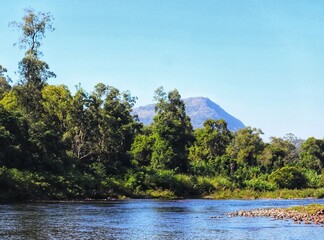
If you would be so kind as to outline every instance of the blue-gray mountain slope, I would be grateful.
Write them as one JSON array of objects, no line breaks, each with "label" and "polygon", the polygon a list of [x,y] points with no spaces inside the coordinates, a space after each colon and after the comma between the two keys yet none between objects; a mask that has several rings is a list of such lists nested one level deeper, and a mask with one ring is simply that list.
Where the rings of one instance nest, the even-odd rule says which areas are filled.
[{"label": "blue-gray mountain slope", "polygon": [[[190,98],[184,99],[183,100],[186,106],[186,113],[190,118],[194,129],[203,127],[203,123],[208,119],[216,119],[214,120],[224,119],[228,125],[228,129],[232,131],[236,131],[240,129],[245,127],[243,123],[238,119],[229,114],[218,105],[207,98],[201,97],[194,97]],[[143,106],[133,109],[133,114],[137,114],[141,122],[145,125],[151,124],[155,115],[154,104]]]}]

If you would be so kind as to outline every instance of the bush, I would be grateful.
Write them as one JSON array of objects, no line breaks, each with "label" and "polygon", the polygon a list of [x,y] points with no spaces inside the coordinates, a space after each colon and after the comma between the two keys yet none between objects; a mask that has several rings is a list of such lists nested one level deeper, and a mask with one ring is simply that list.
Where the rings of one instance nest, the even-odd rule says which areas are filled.
[{"label": "bush", "polygon": [[206,177],[200,176],[198,177],[197,178],[197,183],[195,187],[197,192],[198,192],[201,194],[210,194],[216,191],[223,191],[227,189],[231,189],[233,188],[233,184],[231,182],[228,178],[221,176],[217,176],[212,178],[210,177]]},{"label": "bush", "polygon": [[212,179],[208,177],[198,176],[196,180],[197,182],[196,186],[195,187],[198,193],[199,192],[201,194],[209,194],[215,191],[216,189],[216,188],[213,184]]},{"label": "bush", "polygon": [[157,198],[169,199],[173,199],[177,198],[174,192],[170,190],[164,190],[160,189],[154,190],[150,189],[152,190],[148,190],[147,193],[150,197]]},{"label": "bush", "polygon": [[259,178],[255,179],[253,179],[246,181],[245,182],[246,187],[249,189],[261,191],[272,191],[276,189],[277,188],[276,184],[270,182]]},{"label": "bush", "polygon": [[169,190],[173,192],[178,196],[184,197],[193,194],[195,194],[194,186],[194,182],[191,176],[186,175],[182,174],[175,174],[174,171],[170,170],[160,170],[153,174],[150,178],[149,176],[151,183],[151,187],[155,189],[160,189]]},{"label": "bush", "polygon": [[307,179],[305,175],[304,176],[303,171],[295,167],[287,166],[282,168],[281,168],[270,174],[268,179],[272,182],[276,184],[279,188],[284,188],[293,189],[297,188],[299,189],[304,187],[307,186]]},{"label": "bush", "polygon": [[10,169],[1,166],[0,171],[0,200],[25,200],[30,199],[39,198],[41,194],[44,190],[48,190],[49,184],[41,177],[36,174],[32,173],[28,171],[22,171],[14,168]]},{"label": "bush", "polygon": [[304,172],[305,177],[306,176],[308,184],[308,187],[312,188],[316,188],[319,187],[320,183],[320,180],[321,176],[317,174],[318,173],[314,170],[309,169]]},{"label": "bush", "polygon": [[145,181],[146,176],[145,172],[141,171],[136,172],[130,171],[129,171],[126,176],[125,178],[124,187],[125,189],[130,190],[137,194],[143,190],[147,189],[147,187]]},{"label": "bush", "polygon": [[324,187],[324,172],[322,169],[322,173],[319,177],[319,185],[320,187]]}]

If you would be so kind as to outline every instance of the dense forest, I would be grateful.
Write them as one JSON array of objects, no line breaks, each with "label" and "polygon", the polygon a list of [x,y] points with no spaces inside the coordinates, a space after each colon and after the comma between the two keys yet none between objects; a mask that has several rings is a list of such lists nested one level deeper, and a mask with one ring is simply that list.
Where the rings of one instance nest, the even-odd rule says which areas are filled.
[{"label": "dense forest", "polygon": [[[98,83],[90,93],[78,87],[73,95],[65,85],[49,85],[46,80],[55,76],[46,62],[42,60],[43,54],[40,50],[46,32],[54,30],[50,13],[38,13],[28,8],[21,22],[13,22],[9,24],[22,32],[18,44],[26,52],[23,58],[18,64],[19,81],[12,83],[5,67],[0,65],[0,201],[50,199],[105,199],[127,197],[199,197],[208,196],[216,198],[228,197],[261,196],[282,197],[282,188],[293,196],[312,197],[324,197],[324,140],[311,137],[306,140],[301,140],[290,134],[282,138],[273,137],[266,143],[261,139],[262,130],[247,127],[236,132],[229,131],[224,120],[207,120],[202,128],[193,130],[190,120],[185,111],[185,106],[177,89],[166,93],[161,86],[154,93],[156,115],[151,126],[143,126],[131,112],[136,100],[128,91],[121,91],[109,85]],[[259,195],[265,193],[271,195]]]}]

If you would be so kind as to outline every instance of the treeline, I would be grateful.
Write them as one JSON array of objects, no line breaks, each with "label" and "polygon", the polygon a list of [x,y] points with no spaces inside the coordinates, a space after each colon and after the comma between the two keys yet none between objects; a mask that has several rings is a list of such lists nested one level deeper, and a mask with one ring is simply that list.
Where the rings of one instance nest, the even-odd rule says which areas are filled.
[{"label": "treeline", "polygon": [[47,80],[55,75],[41,58],[42,54],[39,49],[46,30],[53,30],[51,14],[47,13],[36,13],[31,9],[27,9],[22,23],[11,23],[23,32],[19,44],[26,49],[25,56],[19,63],[20,80],[13,85],[4,68],[0,64],[0,200],[53,199],[77,199],[94,198],[98,199],[123,196],[136,197],[176,197],[201,196],[243,190],[276,192],[280,189],[320,189],[315,197],[324,197],[324,172],[324,140],[310,138],[305,141],[300,140],[291,134],[283,138],[271,138],[270,143],[264,143],[261,137],[262,131],[248,127],[235,132],[229,131],[225,120],[207,120],[204,124],[204,128],[193,130],[189,117],[185,114],[185,106],[177,89],[166,93],[161,87],[157,89],[154,94],[156,115],[151,126],[143,126],[131,112],[136,100],[128,91],[122,92],[115,88],[101,83],[97,84],[92,92],[88,93],[79,87],[73,95],[65,85],[48,85]]}]

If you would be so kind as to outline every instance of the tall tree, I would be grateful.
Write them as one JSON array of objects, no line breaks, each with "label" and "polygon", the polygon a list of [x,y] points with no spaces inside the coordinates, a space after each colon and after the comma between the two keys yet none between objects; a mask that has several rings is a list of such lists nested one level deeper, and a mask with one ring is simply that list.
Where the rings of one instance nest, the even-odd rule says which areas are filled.
[{"label": "tall tree", "polygon": [[71,146],[71,155],[75,158],[79,160],[83,160],[87,158],[91,154],[88,134],[90,130],[89,124],[90,122],[88,118],[88,113],[86,107],[86,103],[88,100],[88,94],[80,87],[72,98],[71,102],[72,108],[71,106],[70,117],[68,123],[68,130],[65,134],[66,140],[70,142]]},{"label": "tall tree", "polygon": [[186,172],[188,169],[188,149],[193,141],[193,131],[190,119],[186,114],[185,109],[185,105],[178,91],[176,90],[171,91],[167,94],[161,86],[155,92],[155,100],[157,100],[157,104],[155,106],[156,116],[154,117],[153,124],[152,133],[155,139],[155,142],[153,146],[152,161],[153,168],[162,169],[169,169],[176,170],[180,172]]},{"label": "tall tree", "polygon": [[52,168],[52,163],[58,159],[59,159],[57,150],[61,148],[58,144],[60,141],[60,135],[55,132],[52,125],[44,119],[45,113],[43,102],[42,90],[46,84],[47,79],[51,77],[55,77],[55,74],[49,70],[48,64],[40,59],[42,55],[40,48],[45,37],[45,32],[54,30],[52,23],[53,19],[52,15],[49,13],[35,12],[32,8],[27,8],[21,22],[11,22],[10,25],[16,28],[22,33],[17,44],[21,48],[26,50],[25,55],[19,64],[20,83],[12,89],[16,94],[12,95],[17,97],[17,102],[22,113],[28,124],[28,129],[29,139],[32,145],[32,150],[37,167],[43,168],[44,165],[48,163],[48,169]]},{"label": "tall tree", "polygon": [[42,118],[57,131],[60,133],[64,133],[67,129],[68,122],[70,118],[70,113],[72,106],[72,97],[70,92],[65,85],[46,85],[42,90],[42,100],[41,102],[44,110],[44,114]]},{"label": "tall tree", "polygon": [[25,56],[19,63],[19,71],[21,78],[21,87],[17,88],[20,98],[22,104],[25,108],[25,112],[37,116],[41,110],[41,106],[40,102],[41,98],[41,90],[45,85],[48,78],[55,77],[55,74],[49,70],[49,64],[39,59],[42,54],[39,48],[42,44],[42,41],[45,36],[45,30],[53,31],[54,29],[52,24],[53,18],[50,13],[36,12],[32,8],[27,8],[21,22],[11,22],[10,25],[15,27],[23,33],[19,40],[18,44],[20,48],[26,49]]},{"label": "tall tree", "polygon": [[209,119],[204,122],[204,129],[198,129],[194,132],[196,139],[195,143],[190,149],[190,154],[189,158],[192,160],[204,161],[215,160],[216,157],[224,155],[227,147],[231,141],[232,137],[232,133],[227,129],[227,123],[223,119],[215,120]]},{"label": "tall tree", "polygon": [[301,160],[301,165],[306,168],[316,170],[319,174],[321,171],[324,167],[324,139],[317,139],[313,137],[309,137],[302,145],[302,149],[300,154]]},{"label": "tall tree", "polygon": [[280,168],[284,166],[292,163],[297,160],[295,157],[296,148],[294,144],[286,138],[282,138],[272,137],[270,143],[266,145],[263,152],[261,158],[260,156],[260,161],[261,165],[265,168],[265,171],[269,173]]},{"label": "tall tree", "polygon": [[78,91],[72,100],[71,120],[68,135],[72,142],[72,147],[74,156],[83,162],[92,163],[97,162],[101,162],[105,165],[106,169],[115,172],[123,166],[128,166],[130,163],[129,152],[137,130],[140,125],[131,114],[132,108],[136,99],[132,97],[129,92],[121,92],[116,88],[100,83],[96,85],[95,90],[89,95],[85,94],[82,90]]},{"label": "tall tree", "polygon": [[236,133],[234,138],[232,142],[226,150],[228,155],[234,159],[236,159],[238,163],[243,164],[249,166],[255,166],[257,163],[257,158],[264,148],[264,144],[259,135],[263,132],[259,129],[247,127],[242,129],[241,129]]},{"label": "tall tree", "polygon": [[1,64],[0,67],[0,100],[1,100],[6,92],[10,91],[11,87],[9,83],[10,83],[11,80],[10,79],[7,75],[6,77],[5,74],[7,71],[6,67],[5,69]]},{"label": "tall tree", "polygon": [[0,162],[0,166],[14,167],[16,168],[29,167],[31,160],[31,156],[29,150],[28,136],[26,127],[24,121],[12,112],[6,111],[2,105],[0,105]]},{"label": "tall tree", "polygon": [[0,65],[0,66],[0,100],[2,99],[5,93],[10,91],[11,88],[10,83],[11,79],[7,76],[5,76],[5,74],[7,71],[7,69],[1,66],[3,65]]},{"label": "tall tree", "polygon": [[107,167],[117,167],[119,166],[126,167],[130,165],[130,154],[131,146],[134,140],[135,135],[141,125],[137,121],[131,114],[132,108],[136,102],[136,98],[131,96],[131,95],[128,91],[122,92],[115,88],[110,86],[106,86],[102,114],[102,121],[99,127],[101,139],[99,139],[99,151]]}]

